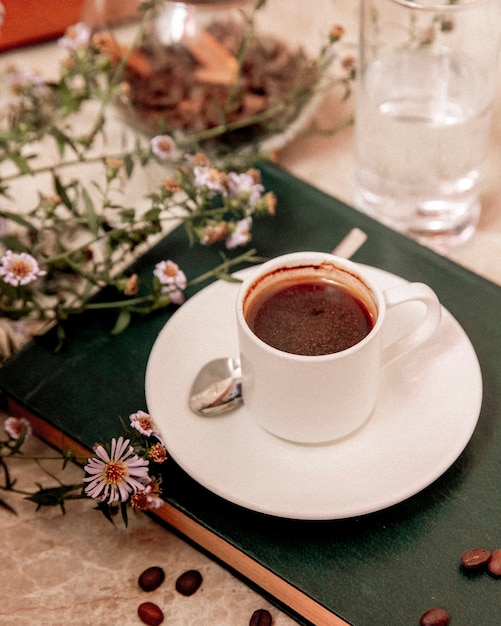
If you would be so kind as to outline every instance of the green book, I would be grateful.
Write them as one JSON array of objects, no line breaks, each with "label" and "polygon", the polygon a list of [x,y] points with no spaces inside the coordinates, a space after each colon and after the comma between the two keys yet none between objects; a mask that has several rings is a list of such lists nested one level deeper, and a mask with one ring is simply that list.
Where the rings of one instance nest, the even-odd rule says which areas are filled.
[{"label": "green book", "polygon": [[[468,574],[460,568],[461,553],[473,547],[501,548],[501,288],[383,226],[341,202],[300,181],[273,164],[261,166],[265,188],[275,191],[278,199],[277,215],[255,223],[253,244],[264,257],[306,249],[329,251],[355,226],[365,231],[369,238],[353,259],[408,279],[429,284],[469,338],[478,357],[483,379],[483,400],[479,419],[470,442],[455,462],[425,489],[387,508],[343,519],[292,519],[266,514],[225,500],[189,476],[170,458],[164,480],[164,507],[158,512],[161,519],[270,596],[301,623],[366,626],[414,625],[430,607],[441,606],[450,612],[454,626],[497,626],[501,620],[501,583],[486,573]],[[53,352],[54,336],[52,332],[30,343],[0,369],[0,385],[11,408],[33,417],[37,432],[55,445],[62,445],[61,435],[87,449],[120,434],[122,418],[140,409],[146,410],[145,375],[149,354],[160,332],[176,308],[139,319],[117,337],[110,334],[115,314],[88,312],[74,318],[68,326],[68,340],[60,352]],[[149,275],[158,260],[173,259],[192,278],[219,263],[218,251],[197,245],[190,247],[183,229],[177,229],[137,261],[134,270]],[[211,333],[211,320],[206,320],[206,332]],[[106,299],[106,289],[97,297]]]}]

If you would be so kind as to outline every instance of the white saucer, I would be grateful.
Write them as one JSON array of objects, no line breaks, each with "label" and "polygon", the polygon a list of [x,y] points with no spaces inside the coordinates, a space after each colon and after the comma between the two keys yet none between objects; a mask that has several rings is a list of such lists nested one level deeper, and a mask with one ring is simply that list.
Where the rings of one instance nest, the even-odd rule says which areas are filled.
[{"label": "white saucer", "polygon": [[[146,396],[149,411],[159,427],[171,456],[190,476],[211,491],[232,502],[259,512],[295,519],[339,519],[370,513],[401,502],[428,486],[451,466],[467,445],[478,420],[482,398],[482,380],[478,360],[468,337],[455,319],[444,309],[441,325],[435,337],[411,355],[401,357],[384,369],[380,396],[375,411],[365,425],[347,438],[327,445],[305,446],[289,443],[269,434],[257,425],[245,404],[234,412],[218,417],[199,417],[188,408],[188,395],[193,379],[203,364],[211,359],[238,354],[234,309],[238,284],[220,281],[206,288],[187,301],[172,317],[160,333],[150,355],[146,373]],[[401,278],[374,268],[366,268],[373,273],[383,288],[404,282]],[[404,326],[405,305],[394,314],[393,328]]]}]

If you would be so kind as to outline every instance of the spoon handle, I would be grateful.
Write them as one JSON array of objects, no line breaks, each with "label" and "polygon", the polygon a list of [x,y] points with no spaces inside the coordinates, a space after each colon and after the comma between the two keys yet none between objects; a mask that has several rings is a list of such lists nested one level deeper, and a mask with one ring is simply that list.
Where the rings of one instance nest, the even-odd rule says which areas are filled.
[{"label": "spoon handle", "polygon": [[358,228],[353,228],[336,246],[332,251],[333,255],[347,259],[350,259],[365,242],[368,236],[365,232]]}]

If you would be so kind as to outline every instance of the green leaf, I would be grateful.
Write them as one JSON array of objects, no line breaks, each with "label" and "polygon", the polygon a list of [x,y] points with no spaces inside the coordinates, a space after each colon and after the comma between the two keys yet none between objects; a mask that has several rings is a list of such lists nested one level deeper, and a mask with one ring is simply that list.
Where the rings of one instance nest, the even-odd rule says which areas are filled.
[{"label": "green leaf", "polygon": [[116,506],[110,506],[108,503],[102,502],[95,507],[95,509],[101,512],[105,517],[109,521],[114,525],[113,516],[117,514],[118,510]]},{"label": "green leaf", "polygon": [[161,209],[157,208],[152,208],[145,212],[146,213],[142,216],[145,221],[156,222],[158,221],[161,213]]},{"label": "green leaf", "polygon": [[57,127],[50,128],[50,134],[55,138],[56,142],[60,156],[63,156],[66,145],[69,145],[77,152],[75,145],[71,138],[63,132]]},{"label": "green leaf", "polygon": [[97,237],[99,230],[99,220],[95,211],[94,206],[92,199],[89,194],[85,188],[83,188],[82,193],[85,205],[86,214],[87,220],[87,224],[90,231]]},{"label": "green leaf", "polygon": [[0,216],[5,218],[6,220],[10,220],[26,228],[31,231],[34,229],[30,222],[21,215],[7,211],[0,211]]},{"label": "green leaf", "polygon": [[132,208],[128,208],[130,209],[122,209],[120,215],[122,220],[129,223],[134,223],[135,219],[136,211]]},{"label": "green leaf", "polygon": [[9,512],[15,515],[17,515],[17,513],[8,503],[1,499],[0,500],[0,508],[3,508]]},{"label": "green leaf", "polygon": [[132,174],[134,167],[134,161],[131,155],[129,154],[128,154],[123,158],[125,170],[128,178],[130,178]]},{"label": "green leaf", "polygon": [[83,489],[81,484],[72,485],[62,485],[58,487],[43,488],[39,485],[39,491],[25,498],[25,499],[37,504],[37,510],[44,506],[50,507],[51,506],[60,506],[63,513],[65,512],[64,505],[64,501],[69,496],[73,499],[75,498],[69,495],[74,491]]},{"label": "green leaf", "polygon": [[129,325],[131,321],[131,312],[125,309],[122,309],[119,314],[116,321],[115,325],[111,332],[113,335],[117,335],[124,331]]},{"label": "green leaf", "polygon": [[18,167],[20,173],[25,174],[32,174],[33,172],[28,162],[27,158],[23,157],[18,153],[9,153],[9,157],[14,164]]},{"label": "green leaf", "polygon": [[62,203],[69,209],[73,212],[74,205],[67,193],[66,189],[59,178],[55,173],[53,177],[55,189],[57,194],[61,199]]},{"label": "green leaf", "polygon": [[66,333],[64,325],[65,324],[60,321],[57,326],[56,332],[57,338],[57,343],[55,348],[55,352],[58,353],[61,349],[63,345],[66,338]]},{"label": "green leaf", "polygon": [[234,276],[225,271],[220,271],[222,272],[216,272],[215,274],[216,278],[220,279],[221,280],[225,280],[226,282],[237,283],[241,283],[242,281],[241,279],[237,278]]},{"label": "green leaf", "polygon": [[123,523],[127,529],[128,523],[127,505],[126,502],[121,502],[120,505]]}]

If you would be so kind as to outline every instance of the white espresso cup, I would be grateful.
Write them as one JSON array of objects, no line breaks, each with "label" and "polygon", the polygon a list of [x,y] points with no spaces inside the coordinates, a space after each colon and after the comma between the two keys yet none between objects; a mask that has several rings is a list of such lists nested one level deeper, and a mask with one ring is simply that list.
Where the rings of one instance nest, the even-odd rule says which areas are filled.
[{"label": "white espresso cup", "polygon": [[[377,399],[382,368],[393,359],[418,347],[431,337],[439,325],[441,317],[441,306],[435,293],[426,285],[419,283],[406,283],[383,291],[369,272],[350,261],[322,252],[300,252],[280,256],[261,265],[242,282],[237,299],[237,328],[242,370],[242,389],[244,401],[259,424],[272,434],[290,441],[307,444],[324,443],[346,436],[364,424],[373,410]],[[382,329],[390,321],[385,317],[389,309],[406,302],[419,302],[425,306],[413,307],[408,315],[416,317],[407,333],[384,344]],[[313,353],[304,354],[305,346],[312,346]],[[330,332],[337,351],[332,351]],[[308,317],[314,318],[310,329]],[[317,355],[314,350],[328,350]]]}]

